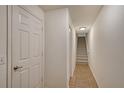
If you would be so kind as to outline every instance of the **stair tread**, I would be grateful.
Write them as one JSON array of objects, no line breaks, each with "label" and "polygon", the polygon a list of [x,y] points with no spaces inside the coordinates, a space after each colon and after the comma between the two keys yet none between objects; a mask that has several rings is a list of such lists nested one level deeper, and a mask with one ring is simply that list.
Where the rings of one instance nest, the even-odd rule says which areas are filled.
[{"label": "stair tread", "polygon": [[89,60],[87,59],[75,59],[78,60]]}]

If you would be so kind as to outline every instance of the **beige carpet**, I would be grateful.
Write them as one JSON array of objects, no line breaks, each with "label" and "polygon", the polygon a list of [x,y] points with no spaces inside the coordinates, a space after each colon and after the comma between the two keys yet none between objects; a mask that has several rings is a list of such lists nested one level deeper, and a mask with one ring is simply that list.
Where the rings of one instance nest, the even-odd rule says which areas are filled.
[{"label": "beige carpet", "polygon": [[70,85],[69,83],[70,88],[97,88],[98,87],[96,82],[93,76],[89,67],[87,63],[78,63],[77,65],[76,63],[76,68],[74,74],[74,75],[70,80]]}]

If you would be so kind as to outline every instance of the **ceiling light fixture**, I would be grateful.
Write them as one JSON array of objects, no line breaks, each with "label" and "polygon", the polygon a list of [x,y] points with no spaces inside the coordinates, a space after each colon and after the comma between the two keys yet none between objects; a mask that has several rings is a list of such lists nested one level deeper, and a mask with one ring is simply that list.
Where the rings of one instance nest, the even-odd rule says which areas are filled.
[{"label": "ceiling light fixture", "polygon": [[83,31],[87,28],[85,27],[80,27],[79,30],[81,31]]}]

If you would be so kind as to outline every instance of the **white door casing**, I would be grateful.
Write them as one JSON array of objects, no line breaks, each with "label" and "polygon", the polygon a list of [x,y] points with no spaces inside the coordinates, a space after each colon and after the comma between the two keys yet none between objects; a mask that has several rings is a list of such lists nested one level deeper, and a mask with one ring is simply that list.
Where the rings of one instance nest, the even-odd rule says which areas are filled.
[{"label": "white door casing", "polygon": [[18,6],[13,6],[12,21],[12,87],[40,87],[40,86],[42,83],[42,63],[43,63],[42,60],[43,57],[42,56],[43,44],[42,39],[42,24],[41,20],[38,19],[33,16],[25,10],[21,8]]},{"label": "white door casing", "polygon": [[7,50],[7,7],[5,6],[0,6],[0,88],[4,88],[7,87],[7,71],[6,73],[7,69],[6,67],[7,65],[7,61],[6,63],[7,58],[6,60]]}]

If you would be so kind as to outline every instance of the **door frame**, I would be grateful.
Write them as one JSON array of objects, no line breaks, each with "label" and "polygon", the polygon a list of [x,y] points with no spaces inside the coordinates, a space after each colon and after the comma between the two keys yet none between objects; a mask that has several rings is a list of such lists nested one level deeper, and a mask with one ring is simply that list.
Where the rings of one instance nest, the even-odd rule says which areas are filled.
[{"label": "door frame", "polygon": [[7,57],[8,60],[6,61],[8,62],[7,67],[8,67],[7,72],[7,76],[8,74],[7,79],[7,83],[8,81],[7,87],[10,88],[12,87],[11,83],[12,79],[11,75],[12,77],[12,70],[11,72],[12,69],[11,64],[12,66],[11,57],[11,49],[12,51],[11,47],[12,49],[11,44],[11,37],[12,31],[11,33],[12,29],[12,6],[8,5],[10,6],[7,6],[7,10],[8,14],[7,13],[8,18],[7,16],[8,20],[8,23],[7,21],[8,26],[7,35],[8,38],[7,45],[8,43],[7,48],[7,52],[8,50]]},{"label": "door frame", "polygon": [[[7,8],[7,86],[8,88],[12,88],[12,19],[13,5],[8,5]],[[42,32],[43,38],[42,36],[43,42],[42,40],[43,44],[42,42],[43,46],[41,47],[43,47],[42,54],[43,61],[42,59],[43,63],[43,67],[42,65],[43,68],[41,68],[43,71],[43,75],[41,81],[42,79],[43,85],[42,87],[44,87],[44,80],[45,66],[45,55],[44,57],[45,53],[45,50],[44,52],[45,48],[45,38],[44,33],[45,35],[44,30],[44,19],[39,21],[43,21],[41,22],[42,24]],[[30,11],[23,7],[24,6],[18,6],[24,9],[28,12],[30,12]]]}]

